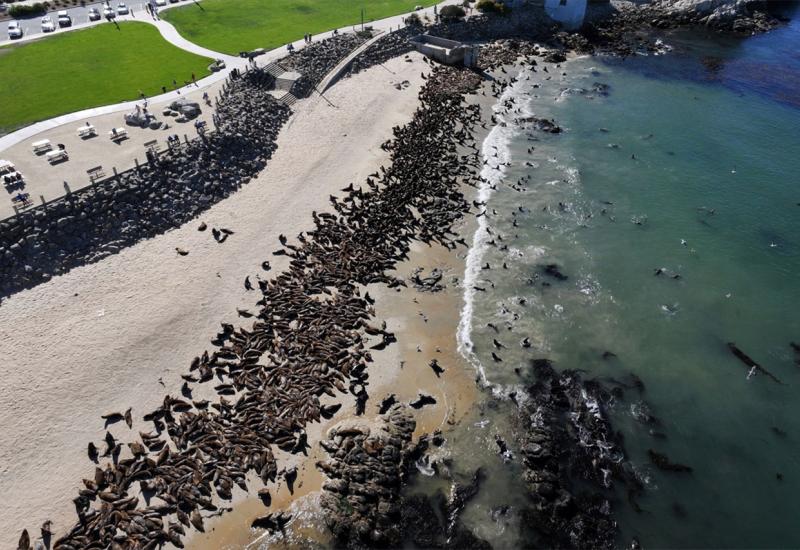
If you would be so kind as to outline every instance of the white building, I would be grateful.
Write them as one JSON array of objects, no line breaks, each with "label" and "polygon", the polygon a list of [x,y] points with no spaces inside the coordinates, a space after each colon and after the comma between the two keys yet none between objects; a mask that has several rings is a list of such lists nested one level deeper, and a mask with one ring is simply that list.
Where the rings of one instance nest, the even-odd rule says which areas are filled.
[{"label": "white building", "polygon": [[582,24],[585,16],[587,0],[545,0],[545,12],[554,20],[560,23],[567,29],[578,29]]}]

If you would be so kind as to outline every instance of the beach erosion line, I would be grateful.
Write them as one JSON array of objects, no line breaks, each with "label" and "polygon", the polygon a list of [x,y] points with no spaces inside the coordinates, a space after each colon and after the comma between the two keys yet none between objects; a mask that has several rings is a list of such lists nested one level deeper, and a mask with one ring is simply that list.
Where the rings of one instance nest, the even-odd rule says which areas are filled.
[{"label": "beach erosion line", "polygon": [[[496,122],[482,143],[481,154],[484,165],[479,176],[479,186],[476,201],[483,204],[484,211],[488,212],[490,200],[494,193],[496,186],[502,183],[507,173],[507,164],[512,160],[511,142],[518,131],[511,120],[502,113],[503,104],[510,100],[519,97],[518,81],[505,88],[491,108]],[[500,390],[490,381],[485,368],[475,353],[472,335],[475,313],[476,289],[480,282],[481,264],[489,246],[487,214],[477,218],[477,226],[473,234],[472,241],[465,263],[463,282],[463,305],[457,329],[458,350],[468,362],[476,369],[482,386],[490,388],[495,393]]]}]

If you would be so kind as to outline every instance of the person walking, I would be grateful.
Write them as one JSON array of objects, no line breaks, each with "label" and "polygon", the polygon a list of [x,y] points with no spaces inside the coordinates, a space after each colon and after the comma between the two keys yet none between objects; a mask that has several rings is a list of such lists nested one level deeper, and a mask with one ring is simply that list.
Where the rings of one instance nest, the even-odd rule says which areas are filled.
[{"label": "person walking", "polygon": [[191,73],[191,78],[193,85],[194,83],[196,87],[199,85],[197,85],[195,73]]}]

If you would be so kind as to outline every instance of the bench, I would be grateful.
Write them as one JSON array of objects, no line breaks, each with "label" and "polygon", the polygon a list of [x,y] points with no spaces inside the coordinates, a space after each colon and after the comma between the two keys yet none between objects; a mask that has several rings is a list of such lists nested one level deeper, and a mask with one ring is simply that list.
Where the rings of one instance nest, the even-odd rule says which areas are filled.
[{"label": "bench", "polygon": [[68,160],[69,158],[66,149],[59,149],[46,153],[46,157],[48,161],[52,164],[58,161],[63,160]]},{"label": "bench", "polygon": [[158,153],[158,141],[156,140],[152,140],[144,143],[144,147],[154,153]]},{"label": "bench", "polygon": [[128,135],[127,129],[119,127],[121,128],[115,128],[109,131],[109,138],[115,142],[127,139]]},{"label": "bench", "polygon": [[17,204],[22,207],[27,207],[32,205],[32,202],[28,193],[20,194],[12,198],[12,203]]},{"label": "bench", "polygon": [[33,152],[37,154],[52,150],[52,145],[49,139],[39,141],[32,143]]},{"label": "bench", "polygon": [[92,183],[97,180],[105,176],[105,173],[102,166],[96,166],[86,171],[89,176],[90,180]]},{"label": "bench", "polygon": [[82,126],[77,129],[77,136],[83,139],[90,137],[96,136],[97,134],[96,128],[92,125],[87,124],[87,125]]}]

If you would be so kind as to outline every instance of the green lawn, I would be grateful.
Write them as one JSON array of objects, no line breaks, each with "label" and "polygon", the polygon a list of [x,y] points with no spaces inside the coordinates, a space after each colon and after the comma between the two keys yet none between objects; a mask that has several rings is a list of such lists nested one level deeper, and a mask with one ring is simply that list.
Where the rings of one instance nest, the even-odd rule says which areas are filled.
[{"label": "green lawn", "polygon": [[203,0],[198,4],[193,3],[185,6],[164,11],[161,17],[174,25],[184,38],[212,50],[235,55],[242,51],[260,48],[272,49],[300,39],[307,33],[314,34],[361,22],[361,9],[366,8],[365,22],[369,22],[411,11],[418,5],[428,7],[438,2],[433,0]]},{"label": "green lawn", "polygon": [[138,98],[140,90],[149,96],[159,93],[165,84],[171,90],[173,78],[180,83],[190,79],[193,71],[198,79],[208,74],[209,59],[186,52],[166,42],[155,27],[144,23],[124,22],[119,24],[119,29],[113,24],[104,24],[84,30],[78,30],[50,36],[42,40],[0,48],[0,134],[34,122],[95,106],[100,106]]}]

